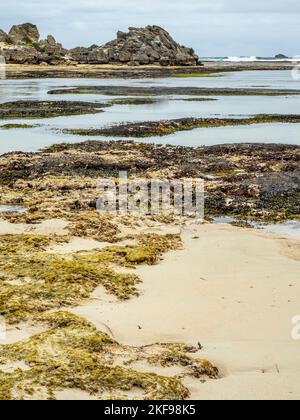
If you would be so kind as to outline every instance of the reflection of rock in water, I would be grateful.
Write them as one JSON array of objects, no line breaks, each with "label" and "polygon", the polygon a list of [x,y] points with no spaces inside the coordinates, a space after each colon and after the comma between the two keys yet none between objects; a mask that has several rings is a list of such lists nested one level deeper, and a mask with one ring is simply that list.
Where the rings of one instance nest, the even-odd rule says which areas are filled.
[{"label": "reflection of rock in water", "polygon": [[25,213],[26,211],[26,209],[22,207],[18,206],[0,205],[0,213],[8,213],[12,212],[17,213]]}]

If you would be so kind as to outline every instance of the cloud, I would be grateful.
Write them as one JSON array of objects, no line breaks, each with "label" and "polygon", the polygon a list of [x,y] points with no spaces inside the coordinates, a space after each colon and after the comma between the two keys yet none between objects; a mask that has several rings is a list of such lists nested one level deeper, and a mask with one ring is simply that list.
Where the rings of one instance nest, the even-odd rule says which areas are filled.
[{"label": "cloud", "polygon": [[11,25],[29,21],[37,24],[43,37],[50,33],[67,47],[82,45],[88,46],[94,43],[101,44],[113,39],[117,30],[126,30],[128,26],[144,26],[148,24],[158,24],[169,30],[176,40],[183,44],[194,47],[201,56],[218,55],[259,55],[264,56],[282,52],[292,55],[300,54],[299,35],[300,1],[296,0],[264,0],[253,0],[249,2],[238,0],[188,0],[184,1],[180,0],[126,0],[63,0],[28,0],[24,2],[20,0],[11,0],[1,5],[0,28],[8,30]]}]

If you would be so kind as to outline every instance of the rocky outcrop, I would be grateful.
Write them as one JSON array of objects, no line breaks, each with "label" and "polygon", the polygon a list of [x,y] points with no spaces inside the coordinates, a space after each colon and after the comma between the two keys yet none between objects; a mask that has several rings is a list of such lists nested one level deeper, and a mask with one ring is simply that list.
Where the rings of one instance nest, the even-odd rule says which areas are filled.
[{"label": "rocky outcrop", "polygon": [[68,62],[67,50],[63,48],[61,44],[57,43],[53,36],[49,35],[46,40],[40,40],[40,35],[36,26],[29,23],[20,25],[16,25],[12,27],[8,34],[1,30],[0,31],[0,52],[5,58],[7,63],[14,64],[46,64],[44,63],[55,65]]},{"label": "rocky outcrop", "polygon": [[275,56],[275,59],[287,59],[289,58],[285,55],[283,54],[279,54]]},{"label": "rocky outcrop", "polygon": [[7,63],[12,64],[38,64],[38,54],[37,50],[33,47],[27,47],[25,46],[21,48],[16,46],[9,48],[5,48],[2,50],[2,54],[3,54]]},{"label": "rocky outcrop", "polygon": [[114,64],[145,65],[152,64],[159,64],[163,66],[176,66],[195,65],[199,64],[198,57],[193,49],[184,47],[175,42],[168,32],[157,26],[148,26],[145,28],[130,28],[128,33],[118,31],[116,39],[100,47],[93,47],[70,50],[70,54],[73,59],[81,63]]},{"label": "rocky outcrop", "polygon": [[13,26],[8,34],[12,41],[16,43],[36,43],[39,41],[40,35],[38,30],[36,26],[30,23],[24,23],[26,24],[19,25],[15,25]]},{"label": "rocky outcrop", "polygon": [[38,53],[38,59],[39,63],[45,63],[54,65],[59,64],[68,60],[67,55],[68,51],[62,47],[62,44],[56,42],[55,38],[50,35],[45,40],[41,40],[37,47]]},{"label": "rocky outcrop", "polygon": [[16,25],[12,27],[8,34],[0,29],[0,54],[4,55],[7,63],[20,64],[46,64],[55,65],[72,62],[76,63],[93,64],[126,64],[132,66],[146,65],[155,64],[163,66],[194,66],[199,64],[198,58],[193,49],[184,47],[175,42],[168,32],[157,26],[148,26],[145,28],[130,28],[128,33],[118,31],[116,39],[102,46],[94,45],[88,48],[75,48],[68,51],[50,35],[44,40],[40,40],[40,35],[36,26],[30,23],[26,23],[21,25]]},{"label": "rocky outcrop", "polygon": [[5,44],[12,44],[13,42],[11,38],[10,38],[8,34],[7,34],[2,30],[0,28],[0,43]]}]

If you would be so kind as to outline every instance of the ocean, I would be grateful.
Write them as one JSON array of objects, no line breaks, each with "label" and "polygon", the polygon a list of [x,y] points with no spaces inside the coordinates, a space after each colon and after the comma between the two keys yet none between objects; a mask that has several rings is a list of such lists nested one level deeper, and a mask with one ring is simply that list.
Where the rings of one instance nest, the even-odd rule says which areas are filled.
[{"label": "ocean", "polygon": [[201,61],[220,62],[233,62],[231,63],[240,62],[293,62],[300,62],[300,55],[297,55],[297,56],[281,58],[271,57],[246,56],[242,56],[216,57],[201,57],[200,59]]}]

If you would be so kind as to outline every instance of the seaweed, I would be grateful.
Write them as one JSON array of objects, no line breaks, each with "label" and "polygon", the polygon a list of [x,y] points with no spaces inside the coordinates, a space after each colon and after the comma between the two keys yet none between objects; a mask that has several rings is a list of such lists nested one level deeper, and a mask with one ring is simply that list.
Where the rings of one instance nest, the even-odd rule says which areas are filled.
[{"label": "seaweed", "polygon": [[155,104],[159,102],[157,99],[149,98],[128,98],[124,99],[114,99],[109,101],[108,104],[111,105],[150,105]]},{"label": "seaweed", "polygon": [[0,315],[4,316],[9,324],[36,318],[40,314],[50,310],[74,306],[89,298],[92,292],[101,285],[109,292],[121,300],[125,300],[138,295],[137,285],[140,281],[139,277],[133,274],[126,274],[118,273],[110,267],[111,264],[130,267],[141,264],[155,264],[158,260],[160,255],[170,249],[176,249],[180,240],[171,236],[159,239],[152,238],[152,245],[145,245],[145,237],[137,246],[109,247],[102,250],[85,253],[58,255],[48,253],[47,248],[54,243],[67,243],[67,237],[52,237],[32,235],[5,235],[0,237],[0,286]]},{"label": "seaweed", "polygon": [[191,353],[197,353],[197,348],[189,347],[183,344],[174,344],[160,344],[160,352],[159,352],[153,356],[151,356],[147,359],[150,364],[155,365],[160,365],[164,367],[177,366],[181,366],[186,368],[189,375],[194,377],[200,379],[207,377],[211,379],[219,379],[219,370],[214,366],[207,360],[194,357],[190,356]]},{"label": "seaweed", "polygon": [[143,138],[159,136],[165,136],[173,134],[177,132],[192,130],[198,128],[209,128],[229,126],[241,126],[272,123],[293,123],[300,124],[300,115],[266,115],[262,114],[249,118],[188,118],[172,120],[153,121],[149,121],[137,123],[129,123],[111,126],[107,128],[91,129],[64,129],[62,133],[83,136],[107,136],[126,137]]},{"label": "seaweed", "polygon": [[0,126],[0,129],[10,130],[11,129],[30,129],[35,127],[35,126],[27,124],[5,124]]},{"label": "seaweed", "polygon": [[58,117],[63,115],[68,116],[74,115],[93,114],[103,112],[103,108],[107,107],[105,104],[97,103],[82,102],[60,101],[17,101],[13,102],[9,102],[0,104],[0,119],[33,118],[49,118]]},{"label": "seaweed", "polygon": [[111,96],[160,96],[175,95],[182,96],[180,95],[191,96],[276,96],[299,95],[300,91],[298,90],[285,89],[239,88],[240,89],[232,88],[208,88],[186,87],[177,87],[153,86],[149,87],[133,86],[93,86],[79,86],[71,89],[69,88],[54,89],[47,92],[51,95],[76,94],[95,94]]},{"label": "seaweed", "polygon": [[[44,390],[48,399],[55,399],[55,393],[62,390],[76,389],[84,391],[99,398],[126,398],[126,392],[139,388],[143,393],[145,399],[152,399],[161,400],[165,399],[176,400],[181,400],[189,397],[189,392],[179,379],[148,373],[141,372],[113,364],[119,352],[126,352],[126,348],[121,346],[106,334],[97,330],[94,326],[83,319],[63,311],[42,316],[39,320],[50,326],[50,330],[18,343],[1,347],[0,362],[0,400],[15,400],[35,398]],[[12,364],[18,361],[24,363],[27,369],[16,369],[9,373],[4,373],[1,366]]]}]

